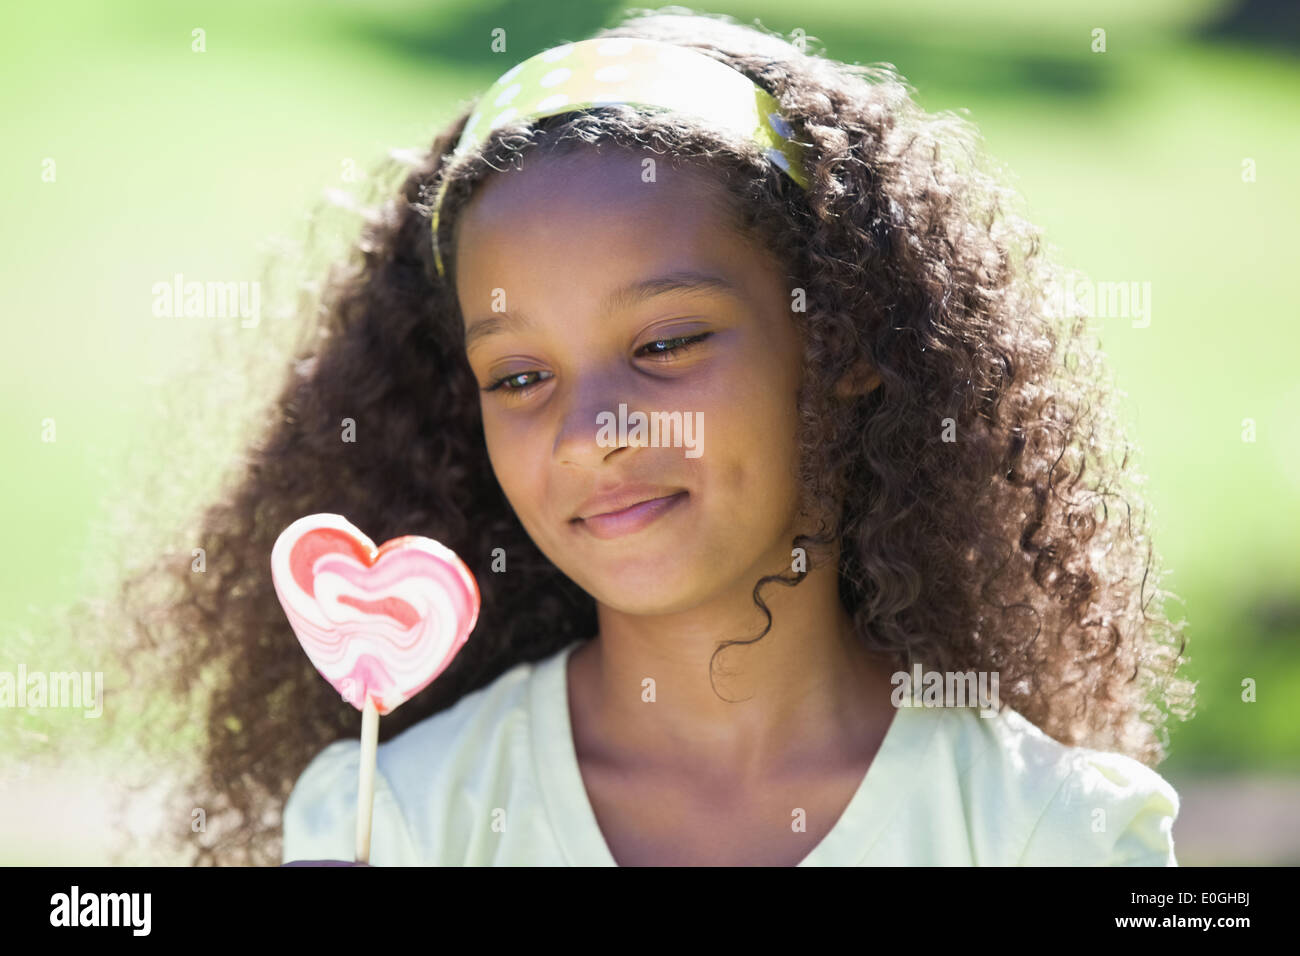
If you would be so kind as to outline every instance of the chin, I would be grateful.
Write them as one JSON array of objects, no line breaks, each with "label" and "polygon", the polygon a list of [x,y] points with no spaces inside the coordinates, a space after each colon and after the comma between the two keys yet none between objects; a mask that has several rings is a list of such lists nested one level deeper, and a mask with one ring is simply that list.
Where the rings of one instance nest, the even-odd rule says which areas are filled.
[{"label": "chin", "polygon": [[612,562],[605,564],[594,578],[589,578],[583,588],[604,606],[624,613],[640,615],[659,615],[675,613],[697,606],[706,598],[709,588],[709,575],[702,570],[686,565],[679,560],[638,561],[633,558],[625,562]]},{"label": "chin", "polygon": [[681,595],[671,600],[662,595],[644,594],[638,599],[629,599],[626,591],[614,594],[614,600],[605,600],[599,595],[595,595],[595,600],[607,609],[629,616],[644,617],[660,617],[689,611],[701,604],[701,599],[694,596]]}]

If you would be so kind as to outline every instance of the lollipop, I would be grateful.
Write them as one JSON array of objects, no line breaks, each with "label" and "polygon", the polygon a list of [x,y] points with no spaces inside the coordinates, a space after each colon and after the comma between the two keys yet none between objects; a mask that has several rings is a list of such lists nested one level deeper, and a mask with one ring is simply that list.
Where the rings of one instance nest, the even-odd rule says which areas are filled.
[{"label": "lollipop", "polygon": [[300,518],[281,533],[272,549],[271,568],[275,590],[292,628],[314,666],[348,702],[363,712],[355,860],[368,862],[378,720],[430,684],[445,670],[473,630],[481,604],[475,577],[455,553],[431,538],[409,535],[390,540],[379,547],[341,515],[322,513]]}]

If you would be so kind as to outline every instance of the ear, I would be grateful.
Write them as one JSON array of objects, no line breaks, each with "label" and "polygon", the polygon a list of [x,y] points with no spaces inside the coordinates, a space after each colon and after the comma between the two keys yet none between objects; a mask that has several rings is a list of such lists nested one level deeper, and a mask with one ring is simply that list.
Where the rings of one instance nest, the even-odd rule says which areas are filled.
[{"label": "ear", "polygon": [[843,400],[863,395],[875,389],[882,382],[879,375],[866,359],[859,359],[855,365],[839,382],[836,387],[836,395]]}]

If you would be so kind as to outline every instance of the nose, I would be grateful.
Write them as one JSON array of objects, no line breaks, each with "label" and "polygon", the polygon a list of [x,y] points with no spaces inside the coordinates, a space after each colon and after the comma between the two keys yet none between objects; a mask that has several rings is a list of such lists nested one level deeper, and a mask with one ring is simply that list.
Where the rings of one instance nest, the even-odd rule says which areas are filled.
[{"label": "nose", "polygon": [[625,441],[620,441],[618,422],[620,402],[630,409],[635,407],[624,383],[614,375],[587,375],[581,378],[575,373],[570,378],[554,444],[554,457],[558,464],[594,467],[616,454],[622,454],[629,447]]}]

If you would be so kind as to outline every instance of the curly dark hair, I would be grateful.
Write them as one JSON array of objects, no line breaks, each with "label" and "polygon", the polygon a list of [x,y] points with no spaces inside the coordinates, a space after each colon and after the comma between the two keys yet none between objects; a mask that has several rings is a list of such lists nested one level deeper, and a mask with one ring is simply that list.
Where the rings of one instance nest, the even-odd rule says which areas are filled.
[{"label": "curly dark hair", "polygon": [[[794,546],[839,544],[840,597],[863,643],[904,669],[983,670],[1001,674],[1002,701],[1061,743],[1117,751],[1153,765],[1166,756],[1169,716],[1190,717],[1194,688],[1178,674],[1185,648],[1181,624],[1167,620],[1131,446],[1115,418],[1103,354],[1062,294],[1066,279],[964,119],[922,111],[893,67],[846,65],[730,18],[672,8],[633,14],[597,37],[645,37],[699,50],[744,74],[774,96],[808,150],[811,188],[799,190],[752,145],[738,145],[682,119],[609,106],[498,129],[468,157],[450,157],[471,111],[467,108],[421,152],[396,154],[377,167],[350,254],[279,327],[292,329],[292,347],[260,350],[274,367],[278,392],[214,502],[193,512],[192,538],[207,551],[205,574],[174,549],[125,574],[116,612],[126,660],[158,662],[166,695],[198,704],[205,729],[184,806],[204,806],[210,824],[203,837],[183,836],[197,863],[279,863],[279,810],[302,769],[327,743],[358,735],[360,716],[319,676],[297,645],[273,590],[268,557],[279,531],[308,512],[342,513],[378,542],[405,533],[433,536],[455,550],[475,573],[484,599],[475,635],[439,680],[381,723],[384,740],[443,709],[521,662],[539,660],[596,633],[595,601],[552,565],[526,534],[492,473],[454,285],[454,223],[478,185],[531,150],[571,151],[602,143],[671,156],[711,172],[737,227],[759,237],[788,266],[790,286],[805,290],[807,310],[793,313],[804,344],[805,382],[799,397],[802,488],[811,512],[833,517]],[[429,200],[446,177],[439,236],[449,279],[434,270]],[[879,376],[878,388],[846,397],[833,384],[866,368]],[[168,735],[194,723],[190,707],[154,729]],[[510,554],[510,575],[489,573],[493,550]],[[753,595],[772,582],[796,587],[803,572],[756,581]],[[339,441],[342,420],[355,421],[357,441]]]}]

